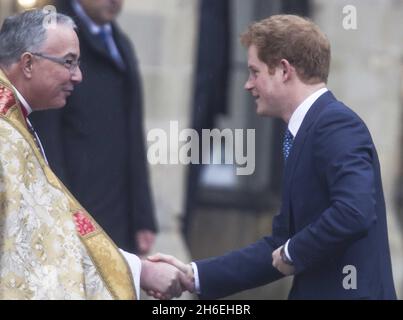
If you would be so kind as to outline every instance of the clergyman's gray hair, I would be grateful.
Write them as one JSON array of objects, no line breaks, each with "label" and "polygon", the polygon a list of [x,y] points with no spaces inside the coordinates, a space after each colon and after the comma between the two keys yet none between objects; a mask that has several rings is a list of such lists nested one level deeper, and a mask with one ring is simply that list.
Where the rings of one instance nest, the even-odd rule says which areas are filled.
[{"label": "clergyman's gray hair", "polygon": [[[45,20],[49,18],[49,14],[43,10],[37,9],[35,10],[31,10],[6,18],[0,30],[0,66],[7,67],[18,61],[24,52],[34,52],[40,49],[46,39],[47,33]],[[57,24],[69,26],[76,30],[77,27],[73,20],[68,16],[58,13],[54,13],[54,19]]]}]

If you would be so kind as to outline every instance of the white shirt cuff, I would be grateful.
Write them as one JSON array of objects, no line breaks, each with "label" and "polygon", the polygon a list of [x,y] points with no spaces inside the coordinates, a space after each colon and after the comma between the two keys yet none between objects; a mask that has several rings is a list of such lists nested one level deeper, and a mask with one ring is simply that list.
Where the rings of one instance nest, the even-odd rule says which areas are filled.
[{"label": "white shirt cuff", "polygon": [[141,266],[141,262],[139,258],[135,255],[131,253],[129,253],[121,249],[119,249],[123,255],[127,262],[130,268],[134,282],[134,284],[136,292],[136,296],[139,301],[140,299],[140,284]]},{"label": "white shirt cuff", "polygon": [[293,261],[290,255],[288,250],[288,246],[290,239],[289,239],[284,246],[284,251],[288,259],[292,262],[293,262]]},{"label": "white shirt cuff", "polygon": [[199,294],[201,293],[200,286],[200,282],[199,278],[198,269],[196,263],[192,262],[191,261],[191,265],[193,270],[195,286],[195,290],[197,294]]}]

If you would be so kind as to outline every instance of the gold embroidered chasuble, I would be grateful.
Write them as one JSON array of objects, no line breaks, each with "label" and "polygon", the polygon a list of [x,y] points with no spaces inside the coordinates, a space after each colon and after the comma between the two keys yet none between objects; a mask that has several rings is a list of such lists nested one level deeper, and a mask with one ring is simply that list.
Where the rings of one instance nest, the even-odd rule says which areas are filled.
[{"label": "gold embroidered chasuble", "polygon": [[8,79],[0,69],[0,299],[136,299],[133,277],[126,261],[114,243],[57,178],[46,163],[31,134],[28,129],[17,98]]}]

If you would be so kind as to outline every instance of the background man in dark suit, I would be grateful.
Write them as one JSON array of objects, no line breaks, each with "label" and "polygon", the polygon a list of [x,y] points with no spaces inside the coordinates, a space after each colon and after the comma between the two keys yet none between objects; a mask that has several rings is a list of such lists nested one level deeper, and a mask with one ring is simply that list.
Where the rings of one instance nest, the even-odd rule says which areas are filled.
[{"label": "background man in dark suit", "polygon": [[283,179],[282,204],[279,214],[274,218],[272,234],[243,249],[231,252],[222,256],[203,260],[187,265],[170,256],[156,255],[151,260],[164,260],[179,267],[194,279],[195,287],[201,298],[217,298],[274,281],[284,276],[295,275],[289,298],[295,299],[396,299],[393,281],[387,231],[387,225],[379,162],[373,141],[365,124],[354,112],[338,100],[326,88],[330,62],[330,45],[325,35],[310,21],[294,15],[276,15],[251,25],[241,38],[242,42],[248,49],[248,66],[251,74],[244,87],[255,97],[258,115],[282,118],[288,125],[284,140],[285,169]]},{"label": "background man in dark suit", "polygon": [[78,32],[81,48],[81,68],[85,76],[82,83],[68,101],[66,108],[32,115],[32,121],[40,136],[50,164],[56,173],[88,211],[92,213],[99,223],[119,246],[127,251],[143,254],[149,251],[154,241],[156,228],[145,153],[145,143],[143,130],[142,95],[137,62],[129,39],[123,34],[114,21],[121,9],[123,0],[72,0],[56,3],[58,10],[73,17],[79,28]]}]

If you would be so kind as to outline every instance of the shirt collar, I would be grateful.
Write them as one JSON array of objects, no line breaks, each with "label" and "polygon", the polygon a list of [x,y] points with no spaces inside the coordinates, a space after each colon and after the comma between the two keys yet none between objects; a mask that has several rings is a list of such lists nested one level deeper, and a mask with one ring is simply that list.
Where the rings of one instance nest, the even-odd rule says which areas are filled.
[{"label": "shirt collar", "polygon": [[295,138],[303,121],[306,115],[311,107],[318,98],[323,94],[329,90],[326,88],[321,88],[313,93],[304,100],[297,108],[292,115],[288,124],[288,129],[292,134]]},{"label": "shirt collar", "polygon": [[32,109],[29,105],[28,103],[18,90],[13,86],[13,90],[14,89],[18,99],[19,100],[21,105],[24,110],[22,110],[25,117],[32,113]]},{"label": "shirt collar", "polygon": [[110,23],[105,24],[101,26],[101,25],[96,24],[86,13],[82,6],[79,2],[78,0],[73,0],[72,3],[73,10],[74,10],[81,20],[85,23],[88,28],[90,32],[90,33],[95,35],[100,33],[103,28],[106,32],[110,33],[112,29]]}]

